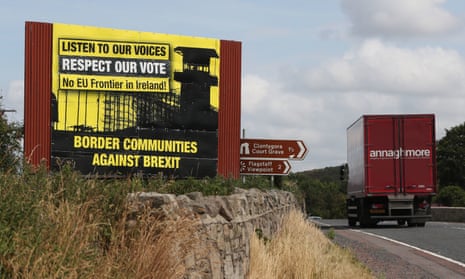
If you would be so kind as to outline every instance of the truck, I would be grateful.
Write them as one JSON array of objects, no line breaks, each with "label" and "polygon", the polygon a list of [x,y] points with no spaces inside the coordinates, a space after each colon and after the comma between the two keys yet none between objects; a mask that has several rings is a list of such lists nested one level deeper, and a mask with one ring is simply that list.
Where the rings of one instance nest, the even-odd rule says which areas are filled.
[{"label": "truck", "polygon": [[436,157],[435,118],[434,114],[410,114],[394,115],[363,115],[347,128],[347,196],[346,201],[348,226],[356,226],[357,221],[361,227],[371,227],[382,221],[397,221],[398,226],[425,226],[426,222],[432,218],[431,209],[432,198],[437,193],[436,176]]}]

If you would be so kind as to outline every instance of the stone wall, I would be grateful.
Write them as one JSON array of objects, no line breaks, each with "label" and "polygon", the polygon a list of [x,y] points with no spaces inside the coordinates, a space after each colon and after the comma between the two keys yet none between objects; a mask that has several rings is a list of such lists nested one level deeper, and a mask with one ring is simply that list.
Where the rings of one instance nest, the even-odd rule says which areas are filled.
[{"label": "stone wall", "polygon": [[291,210],[299,207],[297,201],[291,193],[277,190],[261,191],[256,189],[246,190],[237,188],[234,194],[227,196],[204,196],[200,193],[193,193],[177,196],[168,194],[150,193],[142,193],[132,194],[129,199],[130,204],[146,204],[153,208],[161,209],[166,215],[185,214],[193,214],[199,217],[200,226],[197,235],[199,243],[204,243],[203,248],[208,249],[207,253],[201,249],[192,252],[185,260],[188,278],[245,278],[248,272],[250,247],[249,237],[258,230],[264,237],[270,238],[280,225],[281,217]]},{"label": "stone wall", "polygon": [[465,222],[465,208],[461,207],[432,207],[432,220],[434,221],[455,222]]}]

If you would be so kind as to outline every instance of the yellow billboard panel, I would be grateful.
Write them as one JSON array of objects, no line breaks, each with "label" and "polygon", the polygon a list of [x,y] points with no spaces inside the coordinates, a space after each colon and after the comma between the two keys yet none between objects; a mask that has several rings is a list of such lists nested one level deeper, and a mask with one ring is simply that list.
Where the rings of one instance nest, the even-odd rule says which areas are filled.
[{"label": "yellow billboard panel", "polygon": [[[77,126],[102,132],[121,127],[131,127],[141,116],[133,104],[137,101],[128,99],[132,97],[138,99],[147,98],[159,102],[159,110],[167,110],[166,105],[182,111],[183,104],[194,103],[194,110],[200,101],[190,100],[192,93],[182,93],[183,89],[198,92],[203,92],[199,98],[208,99],[207,104],[212,110],[217,112],[219,108],[219,69],[220,41],[216,39],[114,29],[53,23],[52,100],[56,101],[56,118],[60,121],[53,121],[54,129],[64,131],[73,131]],[[118,118],[121,123],[108,126],[109,119],[104,112],[109,110],[124,111],[126,119]],[[140,97],[140,93],[153,94],[144,97]],[[191,88],[190,83],[196,84],[199,88]],[[201,88],[203,84],[209,85],[207,89]]]},{"label": "yellow billboard panel", "polygon": [[183,177],[192,176],[215,176],[217,171],[218,151],[218,126],[220,59],[220,40],[216,39],[193,37],[63,24],[53,24],[51,115],[52,129],[52,160],[56,165],[69,160],[83,173],[121,174],[132,173],[157,174],[161,172],[166,175]]}]

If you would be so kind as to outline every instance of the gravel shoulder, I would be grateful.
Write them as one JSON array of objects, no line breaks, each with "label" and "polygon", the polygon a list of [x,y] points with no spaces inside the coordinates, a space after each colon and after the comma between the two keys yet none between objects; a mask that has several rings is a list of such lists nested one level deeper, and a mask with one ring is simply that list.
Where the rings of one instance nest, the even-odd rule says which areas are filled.
[{"label": "gravel shoulder", "polygon": [[352,230],[336,230],[333,241],[340,246],[351,251],[358,260],[360,262],[372,271],[376,278],[397,279],[428,278],[465,278],[465,271],[463,268],[419,251],[396,243],[371,236]]}]

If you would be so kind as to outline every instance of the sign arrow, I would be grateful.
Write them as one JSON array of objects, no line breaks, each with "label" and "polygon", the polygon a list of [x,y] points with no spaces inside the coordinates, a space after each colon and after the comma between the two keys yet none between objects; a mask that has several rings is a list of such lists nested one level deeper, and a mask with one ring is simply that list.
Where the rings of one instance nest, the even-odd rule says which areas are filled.
[{"label": "sign arrow", "polygon": [[268,139],[241,139],[240,154],[240,158],[270,158],[279,159],[302,160],[304,159],[308,151],[307,148],[302,140],[290,140]]},{"label": "sign arrow", "polygon": [[273,159],[269,160],[251,159],[241,159],[240,162],[241,166],[240,167],[240,174],[245,175],[288,175],[291,169],[291,166],[287,160],[277,160]]}]

